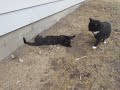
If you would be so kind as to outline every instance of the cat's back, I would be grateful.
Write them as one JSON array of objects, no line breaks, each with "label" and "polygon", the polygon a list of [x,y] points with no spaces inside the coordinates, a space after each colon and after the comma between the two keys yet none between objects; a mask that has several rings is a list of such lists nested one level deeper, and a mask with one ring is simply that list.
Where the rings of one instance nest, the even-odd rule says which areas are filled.
[{"label": "cat's back", "polygon": [[111,24],[108,22],[102,22],[103,26],[102,30],[101,28],[101,33],[103,34],[105,38],[108,38],[110,36],[111,30]]},{"label": "cat's back", "polygon": [[44,38],[41,36],[36,36],[35,38],[35,42],[38,44],[43,44],[44,42]]},{"label": "cat's back", "polygon": [[44,39],[47,41],[52,41],[57,40],[58,37],[56,36],[46,36]]},{"label": "cat's back", "polygon": [[102,22],[103,26],[103,29],[108,30],[112,31],[111,30],[111,24],[108,22]]},{"label": "cat's back", "polygon": [[49,45],[50,44],[54,44],[52,45],[59,43],[57,42],[58,40],[58,36],[47,36],[44,38],[44,42]]}]

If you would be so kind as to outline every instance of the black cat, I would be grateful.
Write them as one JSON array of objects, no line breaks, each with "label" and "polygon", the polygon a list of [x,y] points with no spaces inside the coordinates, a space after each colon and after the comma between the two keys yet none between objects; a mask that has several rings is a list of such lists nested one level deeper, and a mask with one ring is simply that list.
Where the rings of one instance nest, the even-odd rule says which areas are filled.
[{"label": "black cat", "polygon": [[98,44],[102,41],[102,42],[106,43],[105,39],[106,39],[110,36],[111,32],[111,24],[107,22],[101,22],[98,20],[96,20],[89,18],[90,21],[88,27],[90,32],[91,31],[93,33],[95,38],[96,38],[96,42],[93,47],[93,49],[96,49]]},{"label": "black cat", "polygon": [[48,36],[44,37],[37,35],[34,40],[34,42],[28,42],[24,39],[26,38],[23,38],[24,43],[32,46],[36,46],[47,45],[55,45],[59,44],[63,46],[70,47],[71,47],[71,39],[75,37],[75,35],[73,36],[67,36],[63,35],[57,36]]}]

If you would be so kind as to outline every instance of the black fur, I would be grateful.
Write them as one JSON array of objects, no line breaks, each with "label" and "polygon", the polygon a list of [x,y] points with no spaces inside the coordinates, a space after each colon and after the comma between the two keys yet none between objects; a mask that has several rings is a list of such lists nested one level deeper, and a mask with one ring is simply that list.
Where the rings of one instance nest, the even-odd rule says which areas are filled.
[{"label": "black fur", "polygon": [[75,35],[73,36],[67,36],[63,35],[57,36],[49,36],[43,37],[38,35],[38,36],[35,37],[34,42],[27,42],[25,38],[23,38],[24,43],[32,46],[36,46],[47,45],[55,45],[59,44],[63,46],[70,47],[71,47],[71,39],[75,37]]},{"label": "black fur", "polygon": [[[89,18],[90,21],[88,27],[90,32],[91,31],[94,35],[94,36],[96,39],[96,44],[95,42],[94,46],[97,46],[101,41],[104,42],[104,40],[108,38],[110,36],[111,30],[111,24],[107,22],[101,22],[98,20],[96,20]],[[94,34],[94,32],[95,32],[97,31],[100,33]]]}]

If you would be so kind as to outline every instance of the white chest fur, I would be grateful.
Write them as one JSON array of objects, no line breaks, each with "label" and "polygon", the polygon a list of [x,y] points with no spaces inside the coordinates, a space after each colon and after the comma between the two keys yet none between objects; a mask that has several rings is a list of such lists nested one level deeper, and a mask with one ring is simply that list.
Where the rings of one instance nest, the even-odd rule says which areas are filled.
[{"label": "white chest fur", "polygon": [[94,35],[99,33],[99,31],[96,31],[92,33],[94,34]]}]

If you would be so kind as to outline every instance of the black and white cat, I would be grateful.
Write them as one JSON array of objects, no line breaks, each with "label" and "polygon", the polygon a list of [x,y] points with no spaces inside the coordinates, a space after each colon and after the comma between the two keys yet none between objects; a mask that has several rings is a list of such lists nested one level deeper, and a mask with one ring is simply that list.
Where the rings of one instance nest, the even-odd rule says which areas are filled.
[{"label": "black and white cat", "polygon": [[55,45],[59,44],[63,46],[70,47],[71,47],[71,39],[75,37],[75,35],[73,36],[67,36],[63,35],[57,36],[48,36],[44,37],[37,35],[34,40],[34,42],[27,42],[25,38],[23,38],[24,43],[32,46],[36,46],[47,45]]},{"label": "black and white cat", "polygon": [[101,22],[98,20],[93,19],[89,18],[90,21],[88,26],[89,30],[90,31],[91,31],[96,39],[96,41],[93,47],[91,48],[96,49],[98,45],[102,40],[103,43],[107,43],[106,42],[105,40],[110,36],[111,32],[111,24],[107,22]]}]

